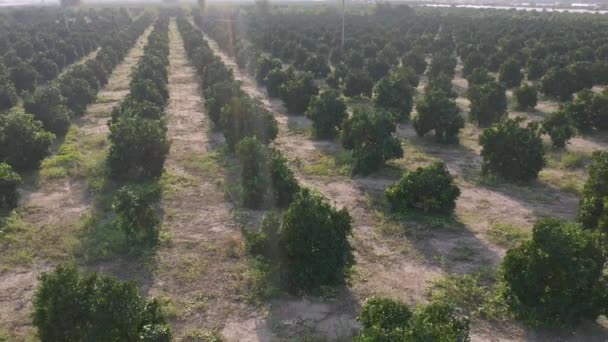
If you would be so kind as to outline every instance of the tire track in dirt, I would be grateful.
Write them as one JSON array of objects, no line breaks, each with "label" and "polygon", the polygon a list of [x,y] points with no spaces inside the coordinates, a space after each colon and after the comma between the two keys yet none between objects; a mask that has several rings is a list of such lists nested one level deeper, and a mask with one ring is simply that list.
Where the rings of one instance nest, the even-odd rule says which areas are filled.
[{"label": "tire track in dirt", "polygon": [[[79,242],[77,235],[81,233],[79,226],[82,218],[93,207],[93,201],[88,191],[86,179],[79,176],[66,179],[51,180],[38,184],[34,180],[28,189],[21,189],[20,205],[17,211],[18,220],[25,224],[26,229],[35,230],[27,233],[35,237],[37,242],[45,245],[49,250],[66,246],[70,247],[47,256],[36,250],[31,251],[30,241],[19,241],[29,253],[27,266],[14,266],[5,264],[14,260],[13,254],[20,255],[23,251],[4,251],[0,257],[2,268],[6,268],[0,275],[0,330],[5,329],[14,340],[24,340],[27,335],[34,332],[30,324],[31,299],[37,283],[37,278],[40,273],[51,269],[56,262],[71,260]],[[99,92],[97,101],[88,107],[84,116],[73,121],[73,125],[78,129],[77,141],[82,143],[79,148],[88,147],[92,150],[81,149],[82,161],[99,152],[92,149],[105,150],[106,146],[103,142],[108,132],[106,122],[109,117],[111,108],[127,95],[131,71],[143,54],[143,48],[152,29],[148,28],[137,41],[120,64],[113,71],[106,86]],[[96,140],[99,142],[89,146],[84,142]]]},{"label": "tire track in dirt", "polygon": [[163,223],[164,229],[170,231],[170,240],[158,248],[155,263],[156,270],[150,293],[171,303],[176,309],[171,318],[175,338],[179,339],[206,331],[219,331],[230,321],[237,321],[244,325],[256,323],[260,314],[257,309],[247,304],[243,299],[244,275],[246,269],[241,232],[233,217],[231,205],[225,200],[223,189],[219,185],[225,174],[217,159],[212,147],[222,143],[221,135],[214,135],[210,128],[210,123],[204,111],[196,70],[189,63],[176,23],[173,19],[169,26],[170,48],[170,58],[168,88],[170,97],[166,112],[169,138],[173,141],[165,165],[167,183],[164,190],[161,205],[164,214]]}]

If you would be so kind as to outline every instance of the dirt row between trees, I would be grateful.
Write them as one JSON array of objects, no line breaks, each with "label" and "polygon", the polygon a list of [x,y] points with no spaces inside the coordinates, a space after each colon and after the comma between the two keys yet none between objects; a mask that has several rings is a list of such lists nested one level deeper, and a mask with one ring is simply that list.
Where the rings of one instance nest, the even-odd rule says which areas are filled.
[{"label": "dirt row between trees", "polygon": [[[112,107],[117,104],[128,94],[131,70],[141,58],[151,27],[139,39],[123,60],[110,75],[108,84],[99,92],[96,102],[88,107],[84,116],[74,120],[69,133],[56,147],[55,153],[64,146],[68,146],[73,163],[67,166],[68,172],[48,174],[44,177],[38,172],[27,177],[22,188],[20,204],[8,225],[8,230],[12,240],[9,248],[0,252],[0,335],[7,334],[10,341],[24,340],[35,333],[30,324],[31,301],[40,273],[51,269],[56,263],[80,260],[88,215],[93,206],[93,201],[84,173],[86,168],[95,167],[95,162],[102,160],[108,145],[107,136],[108,130],[107,123]],[[46,161],[53,158],[57,158],[57,154],[48,157]]]},{"label": "dirt row between trees", "polygon": [[[476,131],[468,126],[461,135],[463,145],[447,146],[436,144],[431,137],[418,138],[410,124],[399,124],[397,135],[403,139],[405,157],[389,164],[390,171],[363,178],[351,178],[340,171],[339,157],[343,150],[338,141],[314,141],[307,134],[310,130],[311,122],[303,116],[287,116],[281,100],[268,98],[265,90],[258,86],[252,77],[241,72],[233,59],[222,52],[212,38],[206,37],[212,48],[232,70],[249,95],[260,98],[267,108],[275,115],[280,127],[279,136],[275,144],[288,158],[300,182],[319,191],[337,206],[348,208],[354,220],[354,244],[357,264],[351,285],[330,302],[310,298],[271,301],[271,321],[294,322],[284,330],[287,334],[307,326],[331,338],[349,335],[354,326],[361,301],[370,295],[387,295],[413,305],[426,301],[425,294],[432,280],[449,273],[468,273],[499,264],[508,246],[491,242],[488,236],[502,225],[516,226],[528,231],[535,221],[546,215],[574,219],[579,199],[578,195],[557,189],[539,181],[532,184],[518,185],[488,182],[480,176],[481,160]],[[384,190],[400,178],[394,169],[413,169],[438,159],[443,160],[455,177],[462,193],[457,202],[454,222],[435,221],[431,218],[401,222],[396,222],[388,218],[378,204]],[[547,336],[514,324],[497,326],[481,322],[472,326],[471,336],[473,341],[501,340],[521,340],[531,336]]]}]

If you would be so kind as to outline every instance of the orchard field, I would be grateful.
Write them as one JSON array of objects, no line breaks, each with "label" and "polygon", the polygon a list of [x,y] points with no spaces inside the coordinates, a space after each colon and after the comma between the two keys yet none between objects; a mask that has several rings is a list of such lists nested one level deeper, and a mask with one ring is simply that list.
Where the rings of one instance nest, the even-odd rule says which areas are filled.
[{"label": "orchard field", "polygon": [[23,7],[0,11],[0,341],[605,341],[608,337],[608,55],[608,17],[604,15],[424,7],[392,4],[348,5],[346,11],[330,3],[278,3],[263,1],[247,4],[69,6]]}]

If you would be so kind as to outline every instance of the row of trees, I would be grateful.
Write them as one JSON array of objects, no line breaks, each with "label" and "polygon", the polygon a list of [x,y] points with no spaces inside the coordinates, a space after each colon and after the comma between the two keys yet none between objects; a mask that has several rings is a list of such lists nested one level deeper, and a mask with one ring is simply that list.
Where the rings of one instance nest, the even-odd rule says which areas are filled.
[{"label": "row of trees", "polygon": [[64,135],[69,127],[71,118],[82,113],[88,104],[95,100],[95,96],[100,87],[107,83],[107,79],[112,70],[124,57],[130,47],[150,23],[150,16],[144,15],[127,27],[119,27],[109,32],[113,40],[107,40],[97,54],[95,59],[73,68],[59,78],[47,85],[38,87],[33,93],[27,96],[24,102],[24,108],[26,112],[16,110],[0,115],[0,161],[8,171],[2,173],[0,182],[5,182],[12,185],[8,187],[3,204],[3,210],[11,209],[16,205],[18,196],[16,189],[17,182],[13,171],[21,172],[37,168],[41,160],[49,154],[51,145],[56,136]]}]

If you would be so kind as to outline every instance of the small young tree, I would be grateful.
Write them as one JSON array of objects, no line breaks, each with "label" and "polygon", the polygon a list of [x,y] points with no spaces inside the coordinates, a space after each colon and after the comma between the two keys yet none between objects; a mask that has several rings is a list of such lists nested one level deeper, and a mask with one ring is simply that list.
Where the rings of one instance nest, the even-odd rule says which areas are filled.
[{"label": "small young tree", "polygon": [[482,147],[481,154],[483,158],[482,171],[485,173],[492,173],[510,180],[519,180],[524,181],[536,178],[539,172],[544,165],[544,152],[539,128],[537,123],[530,123],[525,127],[521,127],[522,118],[515,119],[504,119],[488,128],[483,132],[479,138],[479,142]]},{"label": "small young tree", "polygon": [[530,323],[561,327],[571,325],[584,320],[594,320],[605,311],[607,280],[603,272],[607,260],[598,234],[581,230],[578,226],[556,219],[543,219],[534,225],[532,239],[508,251],[502,263],[502,272],[506,287],[506,298],[509,305],[520,317]]},{"label": "small young tree", "polygon": [[[608,197],[608,152],[602,151],[595,151],[592,156],[592,162],[589,168],[589,176],[584,186],[582,199],[580,203],[578,214],[578,220],[586,229],[594,229],[599,227],[600,217],[605,216],[608,211],[607,201]],[[604,221],[604,231],[608,227]]]},{"label": "small young tree", "polygon": [[21,183],[21,177],[15,172],[12,169],[8,164],[4,163],[0,163],[0,214],[14,209],[17,205],[19,197],[19,194],[17,190],[18,187]]},{"label": "small young tree", "polygon": [[396,117],[402,120],[408,120],[413,106],[414,89],[412,86],[406,72],[394,72],[383,78],[374,86],[373,93],[373,100],[376,105],[391,111],[395,113]]},{"label": "small young tree", "polygon": [[449,97],[442,91],[432,91],[425,94],[423,98],[416,103],[416,112],[412,119],[413,125],[418,136],[422,136],[434,129],[436,138],[439,142],[446,143],[458,142],[458,133],[464,126],[464,119],[460,114],[459,110],[454,100]]},{"label": "small young tree", "polygon": [[324,139],[331,139],[335,136],[343,121],[347,118],[346,107],[344,102],[336,91],[329,90],[323,92],[319,95],[313,97],[305,114],[307,117],[313,121],[313,126],[314,134],[317,138]]},{"label": "small young tree", "polygon": [[511,88],[519,86],[523,78],[523,75],[521,71],[521,67],[520,63],[513,59],[509,59],[503,63],[500,67],[498,80],[502,83],[508,88]]},{"label": "small young tree", "polygon": [[388,298],[378,297],[373,297],[366,300],[362,307],[359,318],[362,328],[359,336],[355,337],[355,342],[400,341],[426,341],[449,342],[469,342],[469,320],[465,317],[458,317],[452,307],[444,304],[434,303],[424,306],[419,306],[414,313],[405,305]]},{"label": "small young tree", "polygon": [[514,95],[517,103],[517,108],[521,110],[533,110],[537,104],[538,96],[536,87],[528,85],[529,84],[525,83],[514,91]]},{"label": "small young tree", "polygon": [[348,238],[352,231],[352,219],[346,209],[337,210],[332,206],[319,194],[304,187],[295,197],[285,214],[282,225],[279,231],[279,245],[281,256],[280,266],[292,291],[316,291],[322,286],[342,285],[344,281],[347,269],[354,263],[352,251]]},{"label": "small young tree", "polygon": [[491,82],[481,85],[473,86],[468,89],[468,97],[471,103],[470,106],[470,114],[471,120],[475,122],[480,126],[484,127],[498,121],[506,115],[507,103],[505,89],[502,85],[496,82]]},{"label": "small young tree", "polygon": [[152,205],[152,200],[157,194],[148,192],[140,189],[124,186],[118,191],[116,196],[112,205],[116,213],[115,226],[117,229],[124,232],[127,238],[129,244],[141,242],[147,244],[152,245],[158,242],[160,228],[161,224],[160,219],[156,211]]},{"label": "small young tree", "polygon": [[124,282],[94,273],[81,273],[75,267],[59,266],[52,272],[42,274],[33,302],[33,321],[41,341],[144,341],[167,342],[171,341],[171,330],[157,300],[146,301],[140,295],[135,282]]},{"label": "small young tree", "polygon": [[343,127],[341,139],[344,147],[353,151],[354,164],[353,169],[353,174],[367,175],[385,165],[385,161],[403,156],[403,151],[400,142],[391,134],[396,131],[396,126],[391,114],[380,110],[364,109],[357,109],[352,116],[343,123]]},{"label": "small young tree", "polygon": [[419,168],[415,171],[411,172],[406,171],[400,181],[386,190],[385,195],[393,211],[398,212],[407,212],[408,209],[420,210],[424,212],[428,212],[451,213],[455,207],[455,201],[460,196],[460,191],[446,167],[442,162],[437,162],[425,168]]},{"label": "small young tree", "polygon": [[309,73],[298,74],[294,79],[289,80],[281,86],[279,90],[280,96],[289,112],[295,114],[303,114],[306,110],[312,97],[319,93],[319,88],[315,85],[313,75]]},{"label": "small young tree", "polygon": [[116,179],[124,179],[137,180],[153,178],[160,176],[162,172],[166,156],[169,150],[170,144],[166,136],[167,129],[164,121],[159,120],[143,119],[136,117],[130,117],[122,117],[115,123],[110,126],[110,132],[109,139],[111,144],[107,159],[110,170],[111,176]]},{"label": "small young tree", "polygon": [[276,138],[278,131],[278,125],[272,114],[262,107],[262,104],[257,100],[252,99],[247,96],[234,97],[228,104],[223,107],[221,114],[220,125],[223,129],[226,142],[230,150],[233,151],[235,147],[240,141],[246,137],[256,137],[258,141],[266,145]]},{"label": "small young tree", "polygon": [[31,114],[26,114],[20,111],[16,111],[4,115],[0,115],[0,162],[6,162],[15,170],[20,171],[37,168],[41,160],[49,154],[51,145],[56,135],[44,130],[41,122],[34,119]]},{"label": "small young tree", "polygon": [[566,144],[575,134],[575,130],[572,124],[572,121],[568,115],[563,110],[559,110],[550,114],[543,120],[542,125],[542,132],[549,135],[552,141],[553,146],[560,148],[564,148]]},{"label": "small young tree", "polygon": [[245,207],[253,209],[263,208],[266,204],[266,196],[269,186],[269,174],[266,156],[266,151],[263,145],[254,137],[246,137],[237,144],[236,149],[236,155],[240,165],[241,173],[241,184],[243,193],[242,200]]}]

